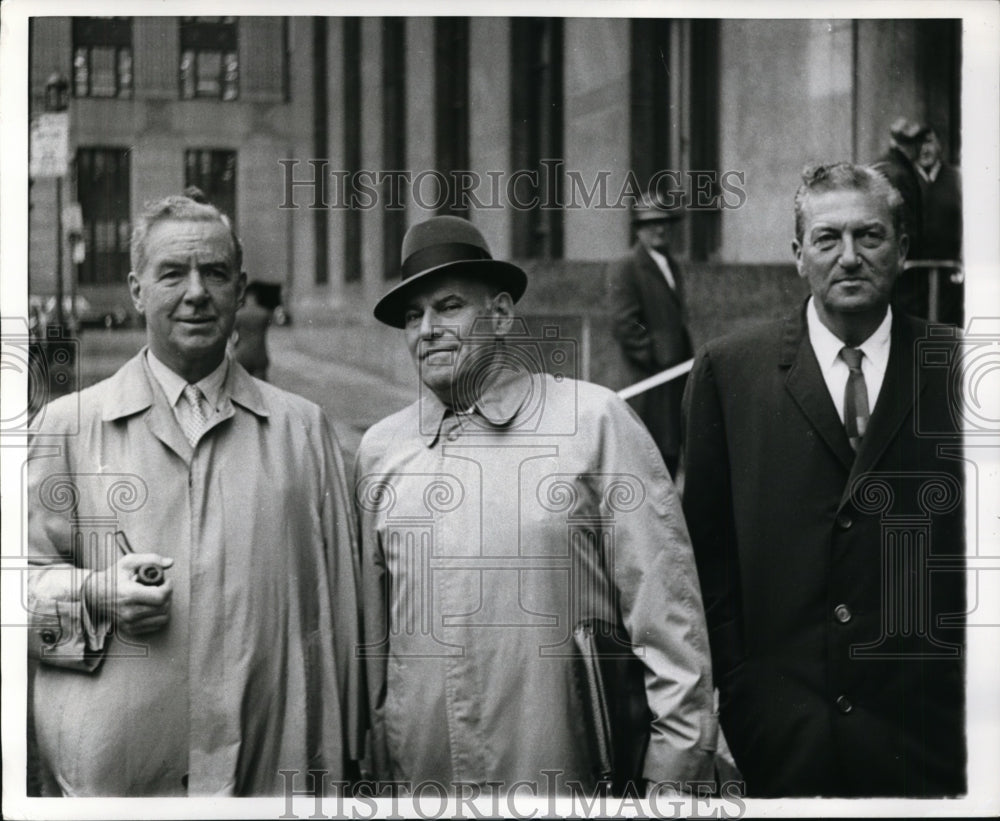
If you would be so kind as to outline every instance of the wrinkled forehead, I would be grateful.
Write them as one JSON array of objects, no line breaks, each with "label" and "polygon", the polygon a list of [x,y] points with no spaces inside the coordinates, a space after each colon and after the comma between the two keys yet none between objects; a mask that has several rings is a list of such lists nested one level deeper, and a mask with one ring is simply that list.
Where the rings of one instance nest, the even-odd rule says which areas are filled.
[{"label": "wrinkled forehead", "polygon": [[891,230],[893,223],[892,210],[885,197],[878,192],[851,188],[840,188],[817,192],[810,192],[805,198],[803,205],[804,227],[807,232],[812,226],[823,225],[840,226],[879,223]]},{"label": "wrinkled forehead", "polygon": [[144,244],[144,255],[147,268],[167,262],[198,264],[221,263],[231,267],[235,265],[235,248],[229,228],[221,220],[163,219],[153,224],[147,233]]}]

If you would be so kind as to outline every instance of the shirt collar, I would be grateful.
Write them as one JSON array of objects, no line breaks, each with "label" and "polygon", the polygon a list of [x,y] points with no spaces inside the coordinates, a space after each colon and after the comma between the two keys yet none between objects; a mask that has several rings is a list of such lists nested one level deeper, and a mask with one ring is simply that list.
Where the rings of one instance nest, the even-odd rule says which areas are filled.
[{"label": "shirt collar", "polygon": [[651,247],[646,247],[645,250],[658,266],[662,269],[669,266],[669,262],[664,254]]},{"label": "shirt collar", "polygon": [[501,365],[493,369],[489,381],[472,407],[462,411],[456,411],[443,403],[433,392],[422,386],[421,390],[420,425],[425,445],[431,448],[439,438],[443,421],[450,415],[462,416],[477,415],[484,427],[503,428],[512,422],[528,400],[540,387],[536,384],[541,375]]},{"label": "shirt collar", "polygon": [[921,165],[917,164],[917,169],[920,175],[928,182],[934,182],[939,173],[942,166],[942,164],[939,160],[929,171],[924,169]]},{"label": "shirt collar", "polygon": [[[171,369],[156,357],[151,350],[147,349],[147,359],[152,374],[163,390],[171,407],[176,405],[187,383],[185,379]],[[216,369],[194,384],[202,391],[210,408],[218,408],[222,396],[222,389],[227,377],[229,363],[228,356],[224,356],[223,360]]]},{"label": "shirt collar", "polygon": [[[825,371],[838,360],[840,351],[846,344],[822,323],[814,303],[814,298],[809,297],[806,312],[809,338],[820,366]],[[857,346],[871,362],[883,372],[887,365],[889,353],[890,333],[892,322],[892,314],[891,307],[887,307],[886,314],[879,326],[864,342]]]}]

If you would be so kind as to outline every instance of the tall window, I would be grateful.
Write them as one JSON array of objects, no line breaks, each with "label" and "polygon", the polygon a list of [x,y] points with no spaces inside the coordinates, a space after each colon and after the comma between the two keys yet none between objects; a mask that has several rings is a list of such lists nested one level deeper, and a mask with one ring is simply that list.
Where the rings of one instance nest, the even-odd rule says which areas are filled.
[{"label": "tall window", "polygon": [[[353,183],[356,174],[361,168],[362,156],[361,129],[362,109],[361,86],[361,19],[356,17],[344,18],[342,32],[343,106],[343,148],[345,169],[348,174],[344,195],[349,203],[356,193]],[[345,227],[344,242],[344,282],[357,282],[362,280],[362,212],[354,207],[344,210]]]},{"label": "tall window", "polygon": [[75,97],[132,97],[133,91],[132,17],[73,17],[72,22],[73,58],[73,88]]},{"label": "tall window", "polygon": [[670,145],[671,105],[670,92],[670,21],[662,19],[633,19],[631,23],[631,90],[630,101],[631,123],[631,168],[642,186],[646,185],[655,172],[671,168]]},{"label": "tall window", "polygon": [[236,223],[236,179],[237,155],[235,151],[203,149],[193,149],[185,151],[185,185],[199,187],[205,195],[207,200]]},{"label": "tall window", "polygon": [[532,172],[535,176],[520,175],[514,195],[518,203],[536,203],[534,207],[519,207],[514,211],[513,246],[515,256],[530,258],[558,258],[562,256],[563,234],[562,211],[554,206],[558,202],[561,174],[554,162],[563,157],[563,26],[561,18],[514,18],[512,25],[511,49],[512,81],[512,168]]},{"label": "tall window", "polygon": [[180,92],[182,98],[210,98],[234,101],[238,95],[239,71],[237,24],[235,17],[182,17],[180,25]]},{"label": "tall window", "polygon": [[98,284],[123,283],[129,270],[130,210],[130,153],[128,149],[106,148],[79,148],[76,155],[77,169],[77,199],[81,206],[86,253],[85,260],[80,268],[79,277],[80,284]]},{"label": "tall window", "polygon": [[[450,171],[469,169],[469,84],[469,19],[459,17],[441,17],[435,19],[435,146],[438,170],[451,182]],[[451,208],[453,196],[449,196],[440,211],[466,216],[467,208]]]},{"label": "tall window", "polygon": [[[383,128],[384,162],[387,170],[398,171],[405,168],[407,147],[406,140],[405,49],[406,18],[387,18],[383,19],[382,27],[383,37]],[[402,241],[405,231],[405,213],[402,208],[386,208],[382,210],[384,214],[383,247],[383,259],[386,278],[395,278],[398,272]],[[403,205],[407,194],[404,190],[392,191],[387,189],[382,191],[383,201],[388,205]],[[402,180],[386,182],[386,186],[397,184],[402,188]]]},{"label": "tall window", "polygon": [[[719,167],[719,21],[714,19],[691,20],[691,37],[689,74],[691,81],[690,137],[691,143],[690,161],[692,170],[723,171]],[[690,212],[690,257],[696,260],[709,260],[718,249],[721,239],[721,212],[716,208],[709,210],[698,210]],[[717,178],[707,192],[714,197],[720,194]]]}]

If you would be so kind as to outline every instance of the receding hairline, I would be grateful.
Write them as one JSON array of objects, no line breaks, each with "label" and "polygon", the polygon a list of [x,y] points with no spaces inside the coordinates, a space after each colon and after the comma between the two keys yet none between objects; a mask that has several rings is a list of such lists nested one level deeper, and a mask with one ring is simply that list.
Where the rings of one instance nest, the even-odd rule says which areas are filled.
[{"label": "receding hairline", "polygon": [[145,252],[149,234],[158,224],[170,222],[209,223],[219,223],[229,235],[230,243],[230,260],[238,273],[242,268],[243,249],[241,240],[236,233],[228,216],[209,203],[203,203],[184,195],[171,195],[146,204],[138,218],[130,242],[130,262],[133,273],[140,276],[146,264]]}]

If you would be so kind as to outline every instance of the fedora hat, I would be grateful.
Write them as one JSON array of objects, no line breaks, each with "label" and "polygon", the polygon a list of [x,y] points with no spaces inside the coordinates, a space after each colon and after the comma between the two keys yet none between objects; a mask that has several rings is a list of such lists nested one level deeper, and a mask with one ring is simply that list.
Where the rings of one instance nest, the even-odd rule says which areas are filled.
[{"label": "fedora hat", "polygon": [[522,296],[527,286],[527,277],[524,271],[514,264],[493,259],[490,249],[480,231],[466,219],[454,216],[438,216],[410,227],[404,237],[402,245],[401,281],[380,299],[374,309],[374,316],[383,323],[398,328],[405,327],[404,312],[414,290],[426,282],[428,278],[445,274],[460,275],[475,280],[493,283],[509,293],[514,303]]},{"label": "fedora hat", "polygon": [[684,215],[683,211],[679,209],[668,209],[657,199],[645,193],[635,204],[632,210],[631,219],[633,225],[638,226],[647,223],[665,221],[674,221],[683,219]]}]

